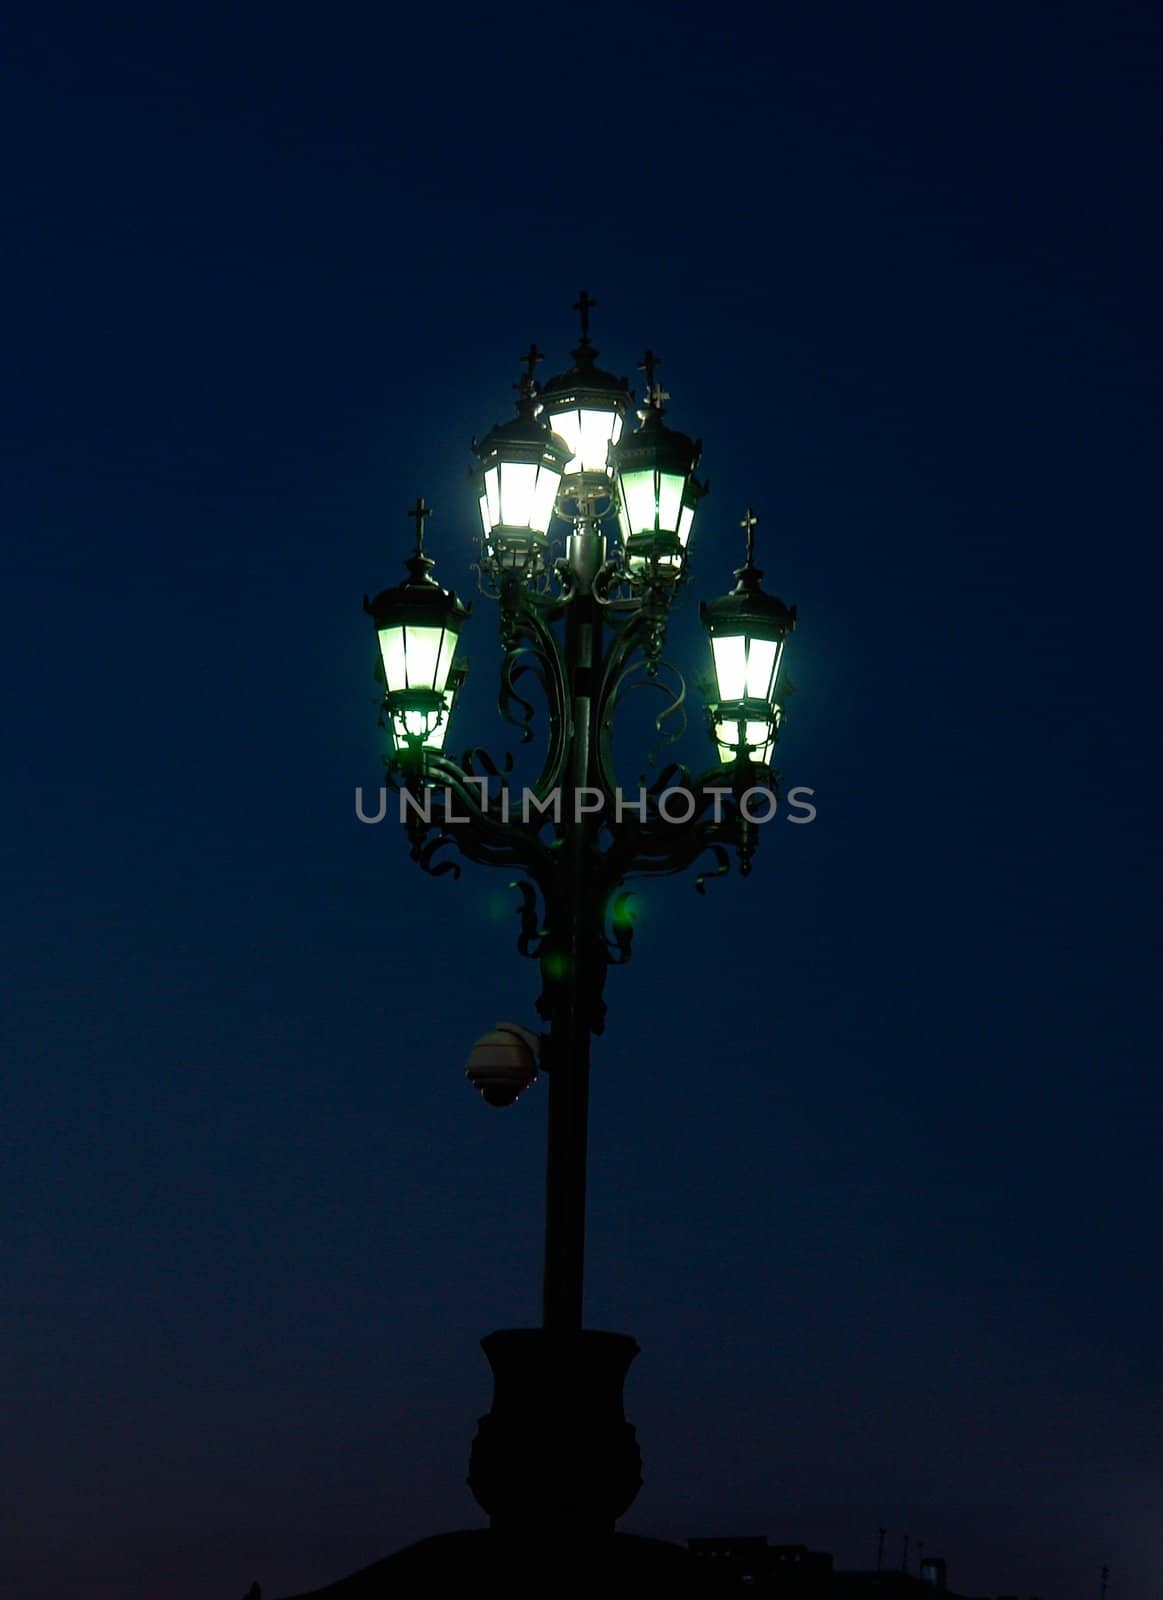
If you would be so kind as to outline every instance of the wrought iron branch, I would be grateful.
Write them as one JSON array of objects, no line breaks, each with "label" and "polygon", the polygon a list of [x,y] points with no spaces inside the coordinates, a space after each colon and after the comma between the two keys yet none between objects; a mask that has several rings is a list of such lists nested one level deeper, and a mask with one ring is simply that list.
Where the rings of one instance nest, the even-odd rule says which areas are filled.
[{"label": "wrought iron branch", "polygon": [[684,706],[686,691],[685,681],[678,669],[660,659],[661,640],[665,622],[653,604],[641,604],[615,629],[614,642],[606,658],[598,701],[599,748],[598,757],[602,784],[608,799],[612,799],[617,787],[613,753],[613,733],[618,709],[631,689],[647,687],[670,696],[668,705],[655,719],[656,728],[661,735],[666,723],[677,716],[680,720],[673,731],[668,731],[649,752],[647,760],[652,767],[663,749],[680,738],[686,726]]},{"label": "wrought iron branch", "polygon": [[405,822],[414,852],[431,833],[439,834],[444,842],[454,843],[465,857],[480,864],[516,867],[540,878],[550,874],[553,859],[532,818],[517,820],[498,815],[487,805],[487,775],[472,778],[451,760],[433,751],[424,750],[422,772],[413,772],[406,783]]},{"label": "wrought iron branch", "polygon": [[536,713],[533,703],[517,691],[517,681],[530,674],[540,686],[548,714],[548,742],[540,776],[533,791],[542,798],[560,783],[572,728],[566,668],[559,642],[549,623],[563,611],[563,602],[532,594],[516,583],[507,585],[502,596],[500,627],[504,655],[501,667],[498,706],[502,718],[520,729],[523,744],[532,740],[532,723]]}]

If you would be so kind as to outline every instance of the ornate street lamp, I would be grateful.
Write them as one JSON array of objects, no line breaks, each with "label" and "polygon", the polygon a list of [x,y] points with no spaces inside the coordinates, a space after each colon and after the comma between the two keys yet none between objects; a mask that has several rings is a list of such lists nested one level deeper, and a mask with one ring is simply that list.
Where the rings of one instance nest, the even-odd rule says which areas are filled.
[{"label": "ornate street lamp", "polygon": [[[778,784],[769,764],[780,721],[779,665],[796,613],[762,591],[753,559],[754,514],[747,513],[747,557],[733,592],[703,607],[717,681],[708,713],[719,759],[699,776],[673,761],[643,790],[636,774],[625,806],[613,752],[613,728],[628,694],[645,685],[670,696],[657,721],[661,749],[685,727],[686,684],[663,656],[671,605],[685,578],[694,507],[706,489],[694,476],[701,447],[666,424],[651,352],[644,360],[649,389],[637,432],[622,436],[630,395],[624,380],[598,370],[589,335],[590,296],[578,299],[582,335],[569,370],[537,389],[531,346],[515,419],[495,427],[476,446],[475,480],[482,530],[479,587],[499,602],[500,712],[529,741],[535,715],[530,684],[545,703],[547,731],[539,776],[516,798],[505,784],[512,767],[475,746],[456,762],[444,747],[458,676],[453,654],[468,608],[432,579],[421,541],[427,508],[416,502],[417,539],[408,581],[365,602],[378,631],[386,689],[383,709],[395,737],[387,780],[411,802],[402,808],[412,857],[429,874],[460,874],[448,850],[518,878],[521,953],[540,962],[540,1039],[505,1026],[478,1043],[468,1073],[492,1105],[510,1105],[541,1070],[549,1085],[543,1328],[495,1333],[484,1341],[499,1396],[474,1445],[469,1482],[496,1526],[609,1527],[634,1499],[640,1481],[638,1448],[621,1412],[621,1383],[638,1346],[625,1336],[582,1331],[582,1306],[590,1040],[604,1030],[606,970],[629,960],[634,927],[627,880],[701,867],[695,887],[728,871],[732,854],[747,873],[760,831],[746,806],[751,789]],[[622,537],[607,554],[607,529],[618,525]]]},{"label": "ornate street lamp", "polygon": [[459,632],[470,611],[453,592],[443,589],[429,576],[435,563],[423,553],[424,522],[432,512],[420,497],[410,513],[417,525],[415,551],[405,564],[410,575],[405,583],[379,593],[372,601],[364,596],[364,609],[373,618],[378,637],[385,688],[384,714],[392,731],[397,756],[417,755],[421,748],[439,752],[443,745],[459,679],[453,665]]},{"label": "ornate street lamp", "polygon": [[762,571],[754,566],[754,531],[759,519],[749,507],[741,524],[747,535],[746,564],[736,571],[737,585],[732,592],[700,607],[701,617],[711,641],[717,698],[708,711],[713,733],[723,765],[744,761],[768,768],[783,711],[777,697],[779,674],[787,635],[795,628],[796,610],[761,590]]},{"label": "ornate street lamp", "polygon": [[694,441],[663,423],[664,403],[670,397],[654,379],[658,358],[648,349],[639,367],[647,373],[646,407],[638,413],[642,425],[633,434],[624,434],[610,450],[619,504],[618,513],[628,571],[637,578],[648,575],[676,580],[682,575],[697,502],[709,489],[693,476],[701,454],[701,441]]}]

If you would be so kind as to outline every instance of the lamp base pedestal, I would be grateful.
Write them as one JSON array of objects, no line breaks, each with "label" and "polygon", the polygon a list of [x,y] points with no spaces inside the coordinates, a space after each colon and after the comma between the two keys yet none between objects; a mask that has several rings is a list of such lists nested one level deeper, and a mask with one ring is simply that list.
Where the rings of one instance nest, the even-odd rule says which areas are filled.
[{"label": "lamp base pedestal", "polygon": [[640,1346],[628,1335],[586,1330],[569,1334],[539,1329],[509,1329],[492,1333],[481,1341],[495,1378],[492,1410],[481,1419],[470,1457],[469,1486],[495,1531],[541,1542],[612,1532],[615,1522],[631,1506],[641,1486],[641,1459],[634,1428],[624,1419],[622,1384]]}]

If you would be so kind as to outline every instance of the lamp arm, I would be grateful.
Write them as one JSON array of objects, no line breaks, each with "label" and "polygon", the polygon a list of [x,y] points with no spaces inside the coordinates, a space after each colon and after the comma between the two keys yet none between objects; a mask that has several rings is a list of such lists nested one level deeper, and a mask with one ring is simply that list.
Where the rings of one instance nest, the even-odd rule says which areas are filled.
[{"label": "lamp arm", "polygon": [[699,873],[695,880],[696,892],[703,893],[706,878],[725,876],[729,870],[729,847],[737,842],[729,827],[703,822],[686,830],[676,827],[669,830],[671,834],[683,836],[643,842],[626,873],[627,882],[642,878],[679,875],[695,864],[702,855],[709,853],[715,861],[715,869]]},{"label": "lamp arm", "polygon": [[[538,837],[538,827],[531,821],[508,821],[486,808],[481,785],[488,777],[472,777],[444,754],[424,749],[421,769],[409,776],[401,787],[411,799],[401,807],[413,858],[425,871],[434,872],[433,860],[436,850],[449,843],[464,857],[479,864],[521,869],[536,877],[549,873],[551,860],[548,848]],[[436,868],[460,874],[451,862],[440,861]],[[484,764],[495,773],[496,767],[487,757]],[[481,752],[469,752],[470,756],[481,757]]]},{"label": "lamp arm", "polygon": [[[645,794],[645,817],[624,815],[614,830],[606,855],[609,871],[621,881],[642,877],[678,875],[694,864],[702,854],[710,852],[717,863],[716,871],[698,874],[695,887],[702,894],[707,876],[722,876],[728,869],[728,850],[735,849],[742,875],[747,876],[758,842],[758,823],[747,818],[741,800],[752,786],[747,780],[750,774],[737,768],[714,768],[694,780],[686,769],[676,764],[669,765]],[[663,805],[669,791],[692,796],[695,806],[689,817],[674,821]]]}]

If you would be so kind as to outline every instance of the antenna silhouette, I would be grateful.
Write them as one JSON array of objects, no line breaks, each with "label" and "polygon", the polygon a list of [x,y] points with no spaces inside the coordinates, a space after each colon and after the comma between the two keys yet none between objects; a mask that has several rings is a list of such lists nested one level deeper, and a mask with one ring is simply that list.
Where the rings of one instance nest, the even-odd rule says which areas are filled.
[{"label": "antenna silhouette", "polygon": [[878,1529],[878,1539],[876,1563],[876,1568],[877,1572],[881,1572],[883,1565],[883,1559],[886,1530],[883,1526]]}]

